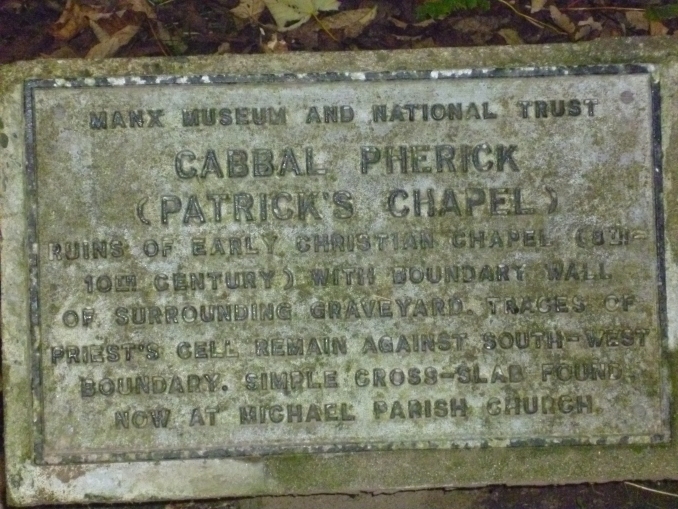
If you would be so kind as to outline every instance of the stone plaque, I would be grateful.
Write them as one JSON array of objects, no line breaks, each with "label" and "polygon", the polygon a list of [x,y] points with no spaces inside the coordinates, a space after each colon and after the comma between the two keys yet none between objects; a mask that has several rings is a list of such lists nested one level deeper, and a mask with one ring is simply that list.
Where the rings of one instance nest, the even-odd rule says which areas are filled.
[{"label": "stone plaque", "polygon": [[662,180],[654,158],[656,106],[649,74],[638,68],[368,74],[261,77],[209,76],[27,82],[26,106],[32,120],[27,133],[32,255],[31,284],[36,461],[48,464],[377,449],[560,443],[656,442],[667,439],[660,359],[664,322],[661,211],[656,205]]},{"label": "stone plaque", "polygon": [[11,503],[101,502],[391,490],[416,488],[678,477],[670,420],[671,365],[676,365],[678,286],[678,187],[672,179],[678,153],[673,141],[678,130],[678,71],[671,43],[652,39],[639,46],[613,41],[570,47],[357,54],[349,56],[296,55],[175,60],[22,64],[2,71],[0,82],[3,385],[8,497]]}]

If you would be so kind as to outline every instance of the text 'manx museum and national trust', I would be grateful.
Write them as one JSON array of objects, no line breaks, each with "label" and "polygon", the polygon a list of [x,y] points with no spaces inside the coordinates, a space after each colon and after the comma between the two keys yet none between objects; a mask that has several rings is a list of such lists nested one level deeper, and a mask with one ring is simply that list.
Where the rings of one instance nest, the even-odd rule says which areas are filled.
[{"label": "text 'manx museum and national trust'", "polygon": [[[657,448],[671,441],[665,357],[668,333],[660,80],[653,65],[514,66],[465,70],[366,70],[346,72],[208,72],[104,73],[101,78],[21,75],[21,107],[4,114],[20,123],[7,151],[22,169],[8,179],[3,232],[3,317],[5,329],[7,411],[24,407],[8,421],[10,457],[24,456],[35,485],[56,494],[58,481],[73,491],[57,499],[78,501],[89,490],[99,497],[117,488],[80,485],[64,474],[100,479],[151,468],[185,468],[189,478],[211,463],[225,475],[253,462],[318,461],[328,457],[388,459],[388,455],[473,454],[522,454],[514,451],[610,450],[612,446]],[[294,492],[254,466],[261,484],[190,493],[187,497]],[[42,496],[10,467],[10,491],[20,504],[40,501]],[[115,499],[164,498],[162,493],[139,493]],[[27,390],[19,395],[9,386],[18,376]],[[21,292],[8,304],[7,284]]]}]

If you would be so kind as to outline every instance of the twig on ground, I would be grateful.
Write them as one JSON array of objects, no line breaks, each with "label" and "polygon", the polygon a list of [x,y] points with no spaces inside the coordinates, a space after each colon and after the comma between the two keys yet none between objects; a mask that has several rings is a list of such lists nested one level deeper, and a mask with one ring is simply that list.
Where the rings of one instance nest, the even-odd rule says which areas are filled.
[{"label": "twig on ground", "polygon": [[642,490],[671,497],[678,498],[678,494],[664,491],[651,488],[635,483],[626,481],[625,484]]},{"label": "twig on ground", "polygon": [[520,11],[515,7],[505,0],[498,0],[498,1],[511,9],[515,13],[519,16],[525,19],[532,24],[540,28],[546,28],[551,30],[559,34],[564,35],[570,35],[565,32],[547,23],[542,22],[530,16],[525,14]]},{"label": "twig on ground", "polygon": [[164,56],[170,56],[170,54],[166,49],[165,44],[161,41],[156,32],[150,19],[147,19],[147,22],[150,29],[153,37]]},{"label": "twig on ground", "polygon": [[608,7],[564,7],[559,10],[564,11],[626,11],[643,12],[647,9],[639,8],[612,7],[606,6]]}]

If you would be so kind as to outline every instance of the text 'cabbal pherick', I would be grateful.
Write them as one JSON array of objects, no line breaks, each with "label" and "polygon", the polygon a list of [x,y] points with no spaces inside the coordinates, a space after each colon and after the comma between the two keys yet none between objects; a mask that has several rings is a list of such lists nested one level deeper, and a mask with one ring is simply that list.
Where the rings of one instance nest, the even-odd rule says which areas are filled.
[{"label": "text 'cabbal pherick'", "polygon": [[[325,212],[341,219],[352,218],[354,207],[351,191],[338,189],[321,206],[317,202],[317,193],[292,194],[288,192],[253,195],[249,193],[238,193],[232,196],[227,193],[211,192],[203,196],[190,195],[183,201],[177,195],[164,195],[161,199],[160,212],[161,222],[166,223],[173,214],[179,214],[184,224],[192,222],[223,222],[223,204],[230,202],[233,219],[251,221],[323,219]],[[513,154],[518,150],[517,145],[493,144],[483,142],[473,145],[438,144],[434,145],[360,146],[360,172],[377,171],[384,173],[414,173],[520,171]],[[284,147],[278,150],[267,148],[229,148],[219,151],[209,149],[199,154],[189,149],[182,149],[176,154],[174,164],[177,176],[182,179],[306,176],[326,175],[331,169],[321,167],[315,159],[313,147]],[[521,188],[475,188],[445,189],[436,196],[433,189],[393,190],[388,196],[389,211],[394,217],[446,215],[473,215],[474,210],[485,207],[491,215],[532,214],[534,210],[521,204]],[[374,122],[424,122],[493,120],[498,116],[486,101],[481,104],[471,103],[373,105],[372,118]],[[182,125],[186,127],[212,126],[287,125],[287,108],[262,107],[258,108],[202,108],[182,111]],[[576,117],[582,115],[595,116],[596,99],[547,101],[522,101],[517,105],[521,118]],[[145,110],[112,111],[110,126],[107,111],[89,113],[91,129],[142,128],[146,122]],[[310,107],[305,120],[306,124],[352,123],[356,117],[352,106],[336,106]],[[167,113],[163,110],[148,111],[150,127],[164,127],[159,119]]]}]

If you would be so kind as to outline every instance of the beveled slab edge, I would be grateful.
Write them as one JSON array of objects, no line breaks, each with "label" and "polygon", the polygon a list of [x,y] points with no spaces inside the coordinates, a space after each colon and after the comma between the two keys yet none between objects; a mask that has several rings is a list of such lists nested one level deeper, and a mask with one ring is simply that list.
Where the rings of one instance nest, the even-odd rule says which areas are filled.
[{"label": "beveled slab edge", "polygon": [[[655,64],[654,78],[660,81],[662,93],[662,133],[664,153],[664,203],[666,223],[666,261],[668,324],[667,373],[674,391],[678,388],[678,353],[678,240],[678,192],[674,183],[678,169],[678,42],[670,38],[624,39],[569,45],[442,49],[393,52],[367,52],[208,57],[96,61],[37,61],[14,64],[0,69],[0,113],[8,143],[0,152],[1,191],[3,379],[4,383],[8,501],[14,506],[64,502],[140,501],[282,494],[378,492],[429,487],[468,487],[492,484],[552,484],[630,479],[678,479],[678,446],[674,444],[653,446],[606,446],[374,452],[327,455],[300,455],[253,458],[61,466],[35,466],[31,460],[30,392],[28,366],[28,306],[24,248],[27,229],[24,197],[24,125],[22,96],[24,79],[37,78],[219,73],[242,74],[448,69],[634,63]],[[675,410],[671,428],[676,429]]]}]

